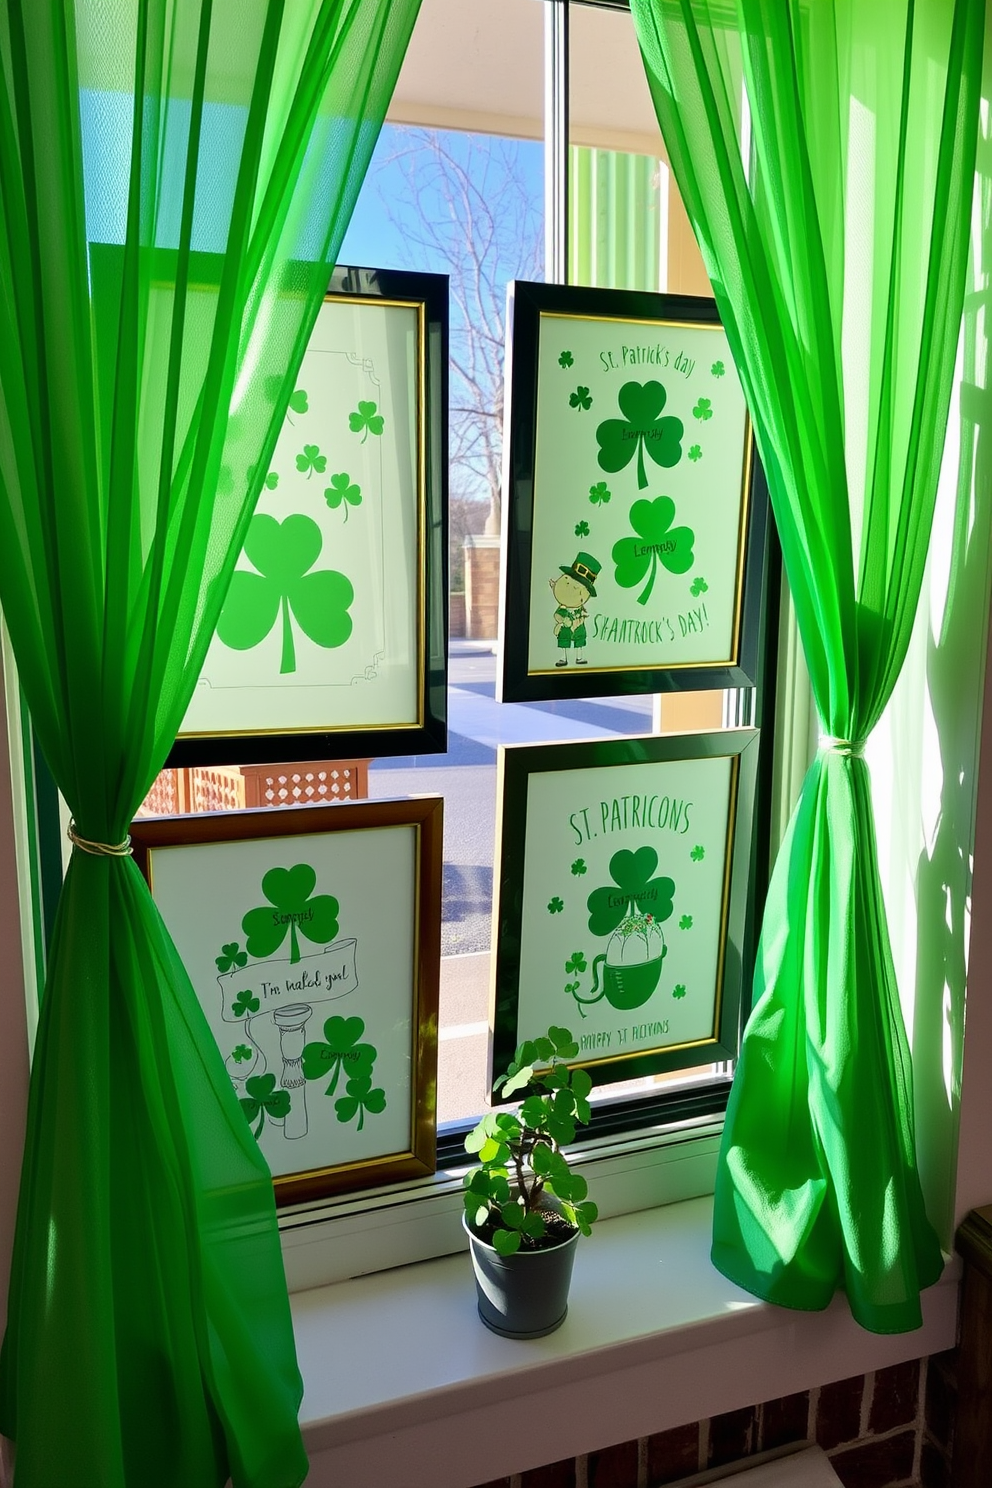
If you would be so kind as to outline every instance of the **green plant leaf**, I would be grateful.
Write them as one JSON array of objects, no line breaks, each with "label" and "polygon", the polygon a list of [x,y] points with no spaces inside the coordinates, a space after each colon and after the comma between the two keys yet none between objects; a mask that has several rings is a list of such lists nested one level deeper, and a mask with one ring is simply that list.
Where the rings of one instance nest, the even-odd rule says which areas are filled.
[{"label": "green plant leaf", "polygon": [[298,933],[315,944],[325,944],[334,940],[338,932],[339,902],[331,895],[313,895],[317,874],[310,864],[300,863],[289,869],[281,867],[272,868],[263,876],[261,888],[270,905],[249,911],[242,920],[242,930],[246,935],[248,953],[255,957],[270,957],[282,944],[288,932],[290,936],[292,965],[300,960]]},{"label": "green plant leaf", "polygon": [[305,444],[301,453],[296,456],[296,466],[299,472],[307,472],[307,478],[311,479],[313,472],[322,473],[326,470],[327,457],[321,453],[318,444]]},{"label": "green plant leaf", "polygon": [[523,1226],[524,1211],[521,1205],[514,1199],[501,1206],[500,1215],[503,1224],[510,1230],[521,1230]]},{"label": "green plant leaf", "polygon": [[647,583],[638,598],[638,604],[647,604],[654,586],[658,563],[673,574],[684,574],[693,564],[694,531],[686,526],[673,527],[675,504],[669,497],[663,496],[650,500],[642,499],[634,502],[630,514],[630,523],[637,536],[619,539],[612,549],[616,582],[620,587],[635,588],[647,575]]},{"label": "green plant leaf", "polygon": [[524,1214],[521,1229],[524,1234],[535,1240],[542,1238],[546,1232],[547,1227],[544,1219],[539,1212],[532,1211]]},{"label": "green plant leaf", "polygon": [[373,401],[359,401],[357,410],[349,413],[349,429],[355,433],[362,433],[362,444],[366,442],[368,435],[381,436],[384,428],[384,416],[377,412],[377,404]]},{"label": "green plant leaf", "polygon": [[520,1248],[522,1242],[521,1235],[518,1231],[512,1231],[498,1229],[494,1232],[492,1240],[493,1247],[500,1255],[505,1257],[516,1253]]},{"label": "green plant leaf", "polygon": [[587,1070],[580,1068],[571,1071],[571,1089],[577,1100],[587,1098],[593,1087],[593,1081]]},{"label": "green plant leaf", "polygon": [[621,387],[618,396],[618,406],[624,418],[604,420],[595,430],[599,447],[598,464],[606,472],[618,472],[628,466],[636,451],[638,488],[644,490],[648,484],[644,463],[645,450],[656,465],[667,469],[675,466],[681,458],[681,441],[684,430],[683,422],[675,416],[661,417],[667,401],[667,390],[658,380],[641,384],[631,381]]}]

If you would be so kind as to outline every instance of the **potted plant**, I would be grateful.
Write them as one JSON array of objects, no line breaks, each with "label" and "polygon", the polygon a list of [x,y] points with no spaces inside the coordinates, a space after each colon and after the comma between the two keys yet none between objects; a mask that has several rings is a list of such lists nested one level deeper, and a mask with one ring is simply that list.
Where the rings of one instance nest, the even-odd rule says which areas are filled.
[{"label": "potted plant", "polygon": [[465,1150],[478,1157],[480,1166],[465,1174],[465,1224],[476,1277],[479,1315],[490,1330],[514,1338],[540,1337],[555,1330],[565,1319],[575,1244],[580,1234],[589,1235],[598,1209],[588,1198],[584,1177],[572,1172],[561,1149],[574,1141],[577,1124],[590,1121],[589,1096],[593,1082],[585,1069],[569,1069],[567,1061],[578,1056],[578,1046],[567,1029],[551,1027],[546,1036],[520,1044],[507,1071],[493,1082],[506,1098],[523,1092],[519,1109],[488,1112],[465,1139]]}]

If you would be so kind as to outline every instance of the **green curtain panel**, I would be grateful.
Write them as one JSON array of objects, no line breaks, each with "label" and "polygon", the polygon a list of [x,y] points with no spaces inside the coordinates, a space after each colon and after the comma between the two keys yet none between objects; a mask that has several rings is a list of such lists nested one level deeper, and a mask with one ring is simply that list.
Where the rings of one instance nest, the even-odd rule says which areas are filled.
[{"label": "green curtain panel", "polygon": [[[84,840],[120,845],[177,732],[201,666],[320,303],[383,118],[420,0],[7,0],[0,0],[0,598],[38,738]],[[75,850],[63,888],[36,1044],[0,1387],[0,1428],[17,1443],[17,1488],[210,1488],[232,1477],[236,1488],[289,1488],[307,1474],[297,1417],[301,1391],[269,1177],[181,964],[132,859]]]},{"label": "green curtain panel", "polygon": [[915,615],[930,532],[960,322],[972,198],[986,0],[631,0],[636,29],[670,162],[696,232],[744,385],[770,490],[824,741],[807,775],[769,887],[755,974],[755,998],[727,1115],[716,1191],[713,1260],[726,1275],[756,1295],[793,1307],[819,1309],[842,1287],[858,1322],[875,1332],[905,1331],[921,1323],[919,1292],[940,1275],[942,1255],[924,1210],[915,1157],[912,1072],[897,993],[877,864],[869,775],[861,753],[901,669]]}]

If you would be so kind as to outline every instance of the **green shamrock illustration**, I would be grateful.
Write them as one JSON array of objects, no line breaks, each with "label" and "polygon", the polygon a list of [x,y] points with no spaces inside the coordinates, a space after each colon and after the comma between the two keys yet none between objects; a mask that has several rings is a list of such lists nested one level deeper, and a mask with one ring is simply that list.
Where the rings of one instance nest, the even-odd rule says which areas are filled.
[{"label": "green shamrock illustration", "polygon": [[370,1077],[378,1051],[370,1044],[360,1042],[365,1030],[365,1022],[359,1017],[346,1018],[336,1015],[328,1018],[323,1025],[324,1042],[316,1041],[307,1044],[303,1049],[302,1064],[304,1077],[309,1080],[331,1077],[325,1093],[329,1097],[334,1095],[343,1068],[349,1077]]},{"label": "green shamrock illustration", "polygon": [[575,525],[574,532],[575,536],[580,537],[584,537],[589,535],[590,529],[588,522],[582,520]]},{"label": "green shamrock illustration", "polygon": [[694,862],[699,862],[703,860],[705,856],[705,850],[704,846],[700,844],[696,844],[692,849],[690,853],[690,859]]},{"label": "green shamrock illustration", "polygon": [[566,961],[564,969],[566,974],[575,973],[583,973],[587,968],[587,962],[584,954],[580,951],[574,951],[571,957]]},{"label": "green shamrock illustration", "polygon": [[711,399],[700,397],[697,402],[692,411],[694,417],[699,420],[704,421],[709,420],[713,415],[711,404]]},{"label": "green shamrock illustration", "polygon": [[357,433],[364,431],[361,442],[365,443],[369,433],[375,436],[381,436],[384,428],[384,416],[377,412],[377,404],[373,401],[359,401],[357,410],[349,413],[349,427],[352,432]]},{"label": "green shamrock illustration", "polygon": [[548,903],[547,907],[549,914],[554,914],[562,912],[564,905],[562,899],[555,895]]},{"label": "green shamrock illustration", "polygon": [[571,864],[571,875],[578,876],[584,875],[587,871],[587,866],[584,859],[578,858]]},{"label": "green shamrock illustration", "polygon": [[642,385],[634,381],[623,384],[618,395],[618,404],[624,419],[607,419],[596,428],[596,437],[600,447],[598,462],[601,468],[609,472],[617,472],[628,466],[636,450],[638,488],[644,490],[648,484],[644,463],[645,448],[654,463],[662,468],[671,468],[679,462],[682,454],[681,443],[684,427],[681,420],[674,416],[660,417],[668,398],[667,391],[660,382],[650,381]]},{"label": "green shamrock illustration", "polygon": [[672,994],[675,999],[681,999],[685,997],[686,993],[686,988],[684,984],[679,983],[674,986]]},{"label": "green shamrock illustration", "polygon": [[697,444],[693,444],[688,451],[688,457],[690,461],[697,462],[702,456],[701,447]]},{"label": "green shamrock illustration", "polygon": [[596,936],[610,935],[620,924],[629,910],[632,915],[637,911],[659,925],[673,914],[674,881],[667,877],[653,877],[658,864],[657,852],[647,845],[634,852],[624,848],[613,855],[608,866],[614,885],[594,890],[588,897],[589,929]]},{"label": "green shamrock illustration", "polygon": [[240,1098],[239,1103],[250,1125],[258,1116],[258,1123],[254,1130],[255,1139],[259,1139],[265,1123],[265,1115],[269,1114],[270,1120],[276,1118],[282,1119],[288,1114],[291,1106],[291,1098],[289,1092],[284,1089],[275,1090],[276,1078],[273,1072],[248,1078],[245,1087],[247,1096]]},{"label": "green shamrock illustration", "polygon": [[611,498],[611,493],[605,482],[601,481],[590,487],[589,494],[589,499],[592,504],[608,504]]},{"label": "green shamrock illustration", "polygon": [[580,988],[581,984],[579,981],[565,983],[563,990],[566,995],[574,995]]},{"label": "green shamrock illustration", "polygon": [[679,928],[683,930],[692,928],[693,922],[693,917],[688,914],[683,914],[679,920]]},{"label": "green shamrock illustration", "polygon": [[282,615],[281,675],[296,671],[296,657],[291,614],[304,633],[317,645],[329,649],[345,644],[351,634],[352,621],[348,611],[355,597],[352,585],[345,575],[332,569],[309,572],[320,554],[323,540],[318,525],[309,517],[294,513],[281,522],[266,514],[252,517],[243,551],[258,572],[235,571],[217,627],[217,637],[231,649],[248,650],[263,642]]},{"label": "green shamrock illustration", "polygon": [[279,480],[278,472],[273,471],[269,471],[265,478],[264,484],[267,489],[274,490],[278,486]]},{"label": "green shamrock illustration", "polygon": [[563,350],[558,358],[559,365],[565,370],[573,365],[573,354],[568,350]]},{"label": "green shamrock illustration", "polygon": [[612,554],[617,585],[628,588],[636,587],[647,574],[648,580],[637,602],[646,606],[652,592],[659,563],[672,574],[684,574],[693,564],[694,531],[687,526],[671,527],[676,513],[674,502],[665,495],[650,501],[644,498],[634,502],[630,514],[630,522],[637,536],[620,539],[613,547]]},{"label": "green shamrock illustration", "polygon": [[357,1130],[362,1131],[366,1111],[375,1114],[381,1113],[386,1108],[386,1095],[382,1088],[372,1088],[372,1075],[354,1076],[348,1080],[346,1088],[347,1094],[334,1102],[338,1121],[342,1123],[350,1122],[357,1113],[359,1117]]},{"label": "green shamrock illustration", "polygon": [[702,594],[708,591],[708,584],[702,576],[696,576],[690,586],[690,592],[693,597],[698,597]]},{"label": "green shamrock illustration", "polygon": [[712,364],[711,369],[712,375],[719,378],[723,376],[725,372],[725,368],[722,361],[718,360]]},{"label": "green shamrock illustration", "polygon": [[242,989],[235,999],[232,1011],[239,1016],[243,1015],[247,1017],[259,1011],[261,1001],[254,995],[250,989]]},{"label": "green shamrock illustration", "polygon": [[318,444],[306,444],[301,453],[296,456],[296,467],[301,472],[307,472],[307,479],[311,478],[313,472],[323,473],[326,469],[327,457],[321,453]]},{"label": "green shamrock illustration", "polygon": [[575,391],[569,395],[569,403],[570,407],[587,411],[592,405],[592,399],[589,388],[578,384]]},{"label": "green shamrock illustration", "polygon": [[298,931],[314,944],[325,944],[334,940],[338,932],[339,903],[333,896],[325,894],[311,897],[316,884],[316,872],[309,864],[301,863],[289,869],[277,867],[271,869],[262,877],[261,888],[270,905],[250,910],[242,919],[242,930],[247,935],[247,951],[254,957],[270,957],[282,944],[289,930],[292,965],[300,960]]},{"label": "green shamrock illustration", "polygon": [[343,505],[345,521],[347,522],[349,505],[356,506],[362,503],[361,488],[356,484],[352,483],[349,474],[345,473],[331,475],[331,486],[324,491],[325,499],[331,510]]},{"label": "green shamrock illustration", "polygon": [[294,412],[300,414],[305,414],[308,410],[308,396],[306,391],[302,389],[296,389],[291,396],[289,400],[288,408]]},{"label": "green shamrock illustration", "polygon": [[248,1061],[252,1059],[252,1051],[250,1047],[242,1043],[236,1046],[232,1052],[232,1057],[236,1063],[240,1063]]},{"label": "green shamrock illustration", "polygon": [[248,958],[247,953],[241,951],[238,943],[223,944],[221,955],[215,958],[218,971],[223,974],[236,968],[243,968],[247,963]]}]

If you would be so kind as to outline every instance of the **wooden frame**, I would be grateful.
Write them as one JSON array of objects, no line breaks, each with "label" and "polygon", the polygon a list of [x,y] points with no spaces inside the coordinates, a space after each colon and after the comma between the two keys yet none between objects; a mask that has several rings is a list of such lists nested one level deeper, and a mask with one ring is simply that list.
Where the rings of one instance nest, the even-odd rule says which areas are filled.
[{"label": "wooden frame", "polygon": [[502,666],[497,695],[503,702],[754,686],[758,669],[760,613],[766,555],[767,489],[756,457],[747,409],[713,299],[515,282],[508,295],[507,360],[509,427],[503,475],[504,530],[501,573]]},{"label": "wooden frame", "polygon": [[[177,818],[136,820],[131,827],[134,855],[176,944],[245,1112],[273,1171],[276,1203],[283,1205],[429,1173],[435,1167],[437,1034],[442,866],[442,800],[434,796],[340,805],[206,814]],[[380,917],[385,909],[389,931],[383,935]]]},{"label": "wooden frame", "polygon": [[170,766],[241,764],[440,752],[446,748],[448,280],[442,275],[337,267],[321,306],[230,589],[180,733],[166,763]]},{"label": "wooden frame", "polygon": [[499,827],[497,897],[494,908],[491,1078],[504,1072],[518,1043],[555,1025],[568,1027],[580,1044],[580,1059],[600,1085],[729,1059],[737,1054],[741,999],[748,972],[752,824],[758,749],[757,730],[741,730],[504,748],[498,762]]}]

